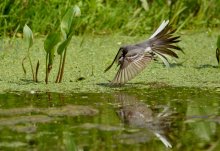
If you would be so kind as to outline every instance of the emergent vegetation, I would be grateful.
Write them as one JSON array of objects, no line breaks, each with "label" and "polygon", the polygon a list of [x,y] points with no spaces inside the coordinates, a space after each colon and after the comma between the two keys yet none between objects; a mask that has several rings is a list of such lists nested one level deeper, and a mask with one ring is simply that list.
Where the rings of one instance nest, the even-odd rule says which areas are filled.
[{"label": "emergent vegetation", "polygon": [[[80,10],[78,6],[73,6],[75,7],[71,7],[68,9],[63,17],[59,27],[60,27],[60,30],[49,34],[44,42],[44,48],[46,52],[46,73],[45,82],[48,83],[49,75],[49,74],[52,69],[55,53],[57,50],[57,53],[60,57],[60,61],[59,68],[56,80],[55,82],[57,83],[61,83],[62,81],[64,70],[67,48],[68,45],[71,40],[74,33],[73,26],[73,17],[76,16],[80,16]],[[39,60],[36,67],[36,72],[34,73],[32,62],[30,56],[29,50],[30,48],[33,44],[33,34],[30,28],[26,25],[25,24],[23,33],[26,40],[28,44],[28,50],[27,57],[25,57],[22,62],[22,66],[25,74],[26,74],[26,70],[24,66],[24,60],[28,57],[31,67],[32,74],[33,76],[33,81],[37,81],[37,74],[39,67]]]},{"label": "emergent vegetation", "polygon": [[51,0],[47,1],[43,0],[34,1],[20,0],[3,0],[0,4],[0,35],[8,35],[12,36],[17,33],[21,33],[22,29],[21,29],[28,20],[28,25],[33,29],[34,33],[47,34],[54,30],[63,18],[60,17],[69,5],[78,5],[82,12],[80,19],[73,21],[75,33],[77,35],[87,33],[105,34],[115,32],[120,32],[131,35],[143,34],[151,32],[153,28],[155,29],[161,21],[168,18],[173,21],[173,23],[176,27],[186,29],[198,29],[206,27],[216,27],[220,25],[220,1],[218,0],[151,0],[89,0],[85,1],[81,0],[68,0],[64,1],[60,0]]},{"label": "emergent vegetation", "polygon": [[39,65],[39,59],[37,63],[35,73],[34,70],[32,62],[30,55],[30,48],[32,47],[33,43],[33,34],[30,28],[25,24],[24,28],[23,29],[23,35],[28,47],[27,55],[23,58],[22,63],[22,67],[25,75],[26,77],[26,69],[24,65],[25,60],[28,58],[31,68],[32,75],[33,79],[33,81],[38,82],[37,76],[39,67],[40,63]]}]

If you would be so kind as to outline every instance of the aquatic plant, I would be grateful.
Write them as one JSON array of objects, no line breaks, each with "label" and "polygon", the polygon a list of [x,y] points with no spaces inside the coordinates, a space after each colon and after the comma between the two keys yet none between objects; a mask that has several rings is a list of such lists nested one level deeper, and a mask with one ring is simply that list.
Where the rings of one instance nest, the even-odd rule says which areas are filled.
[{"label": "aquatic plant", "polygon": [[40,66],[39,59],[37,63],[35,73],[34,70],[32,62],[30,55],[30,48],[32,47],[33,43],[33,34],[31,29],[25,24],[25,26],[23,28],[23,35],[25,40],[27,44],[28,49],[27,52],[26,56],[23,58],[22,63],[22,67],[25,75],[26,77],[26,69],[24,65],[25,60],[28,58],[31,68],[32,75],[33,81],[38,82],[37,76],[38,74],[39,64]]},{"label": "aquatic plant", "polygon": [[60,25],[62,35],[63,39],[63,40],[59,46],[57,50],[58,55],[60,55],[60,61],[59,68],[56,80],[55,82],[57,83],[62,81],[64,70],[65,61],[66,59],[67,47],[69,44],[71,40],[74,33],[73,28],[73,17],[76,16],[80,16],[81,14],[80,10],[78,6],[75,6],[68,9],[63,18]]},{"label": "aquatic plant", "polygon": [[46,75],[45,82],[48,83],[49,74],[52,68],[52,64],[53,65],[55,51],[57,51],[57,53],[60,57],[59,67],[56,80],[55,82],[58,83],[62,82],[63,75],[64,71],[65,63],[66,58],[67,48],[71,40],[74,33],[73,26],[73,17],[76,16],[80,16],[80,8],[77,6],[73,6],[68,9],[63,17],[61,22],[60,25],[60,30],[59,32],[55,32],[48,35],[44,43],[44,48],[46,52]]},{"label": "aquatic plant", "polygon": [[44,42],[44,48],[46,52],[46,74],[45,81],[47,85],[48,82],[49,74],[52,68],[53,63],[56,49],[58,48],[56,47],[59,42],[60,42],[61,38],[59,33],[54,32],[54,33],[49,34]]}]

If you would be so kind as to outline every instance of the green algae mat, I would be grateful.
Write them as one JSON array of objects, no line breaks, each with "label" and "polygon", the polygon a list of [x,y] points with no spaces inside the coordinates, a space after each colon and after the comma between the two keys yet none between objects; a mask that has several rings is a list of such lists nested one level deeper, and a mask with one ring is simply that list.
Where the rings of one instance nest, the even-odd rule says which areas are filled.
[{"label": "green algae mat", "polygon": [[64,75],[62,83],[55,83],[59,61],[59,57],[55,55],[55,62],[50,74],[49,83],[45,85],[45,51],[43,47],[44,37],[35,38],[33,47],[30,51],[33,64],[40,62],[38,78],[39,82],[33,82],[30,67],[27,61],[24,65],[28,72],[25,76],[22,67],[22,61],[27,51],[22,39],[0,39],[0,64],[1,68],[0,77],[0,150],[28,150],[79,151],[83,150],[102,151],[116,150],[121,151],[150,151],[178,150],[197,151],[220,151],[220,114],[219,110],[220,86],[220,73],[215,54],[218,33],[202,32],[190,33],[182,33],[179,45],[185,53],[178,53],[179,59],[170,60],[171,68],[166,68],[160,60],[154,61],[140,74],[125,85],[120,87],[112,87],[108,85],[117,72],[116,64],[109,72],[104,73],[105,68],[111,63],[120,46],[141,41],[148,37],[128,37],[119,35],[74,37],[68,47]]},{"label": "green algae mat", "polygon": [[179,58],[170,60],[171,65],[170,69],[165,67],[160,60],[152,62],[144,71],[124,86],[119,88],[113,88],[108,86],[109,81],[113,79],[117,71],[116,64],[111,70],[106,73],[104,73],[105,68],[109,65],[115,56],[120,46],[128,44],[132,44],[146,39],[149,37],[129,37],[117,35],[99,36],[92,36],[74,37],[71,42],[68,48],[64,73],[63,82],[59,84],[54,83],[58,71],[59,55],[55,56],[54,65],[50,74],[49,84],[45,85],[45,71],[46,53],[43,46],[43,42],[45,38],[38,38],[34,39],[34,44],[30,51],[33,64],[36,65],[37,61],[40,61],[39,73],[38,77],[39,83],[32,82],[32,77],[30,67],[27,61],[25,65],[27,72],[25,77],[22,67],[22,61],[26,54],[27,49],[22,39],[1,39],[0,52],[0,64],[1,68],[0,77],[0,91],[39,91],[62,92],[112,92],[116,90],[135,88],[142,89],[150,87],[159,84],[177,87],[192,87],[217,89],[220,85],[220,74],[215,55],[217,36],[217,32],[198,32],[194,33],[186,32],[181,35],[181,41],[178,45],[184,50],[185,54],[178,52]]}]

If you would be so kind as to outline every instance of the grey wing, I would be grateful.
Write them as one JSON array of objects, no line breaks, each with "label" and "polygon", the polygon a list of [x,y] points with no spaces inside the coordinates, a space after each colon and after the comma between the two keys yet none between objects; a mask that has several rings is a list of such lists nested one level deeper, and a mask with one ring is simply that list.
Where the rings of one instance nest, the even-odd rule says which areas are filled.
[{"label": "grey wing", "polygon": [[152,55],[148,54],[144,54],[144,53],[141,54],[137,53],[137,54],[132,56],[128,56],[124,58],[116,75],[112,81],[111,84],[114,85],[120,85],[124,84],[135,77],[138,74],[144,69],[153,58]]},{"label": "grey wing", "polygon": [[104,71],[105,72],[106,72],[111,68],[115,61],[117,61],[122,54],[122,49],[119,49],[119,50],[115,57],[113,61]]},{"label": "grey wing", "polygon": [[152,44],[151,43],[149,40],[145,40],[147,41],[141,42],[136,44],[136,46],[143,47],[141,48],[147,49],[149,46],[150,48]]}]

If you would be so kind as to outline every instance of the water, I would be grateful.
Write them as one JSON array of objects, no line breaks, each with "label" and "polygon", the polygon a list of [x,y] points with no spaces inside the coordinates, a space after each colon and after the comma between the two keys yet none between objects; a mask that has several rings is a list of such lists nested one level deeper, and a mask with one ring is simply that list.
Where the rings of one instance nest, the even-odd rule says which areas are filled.
[{"label": "water", "polygon": [[68,150],[66,151],[75,150],[117,150],[121,151],[128,150],[150,150],[154,151],[173,150],[220,150],[220,116],[219,103],[220,93],[213,90],[203,90],[192,88],[155,87],[150,89],[140,90],[130,90],[126,92],[117,92],[113,94],[107,93],[88,94],[84,93],[61,94],[55,93],[37,93],[33,94],[27,93],[10,93],[0,94],[0,150]]}]

